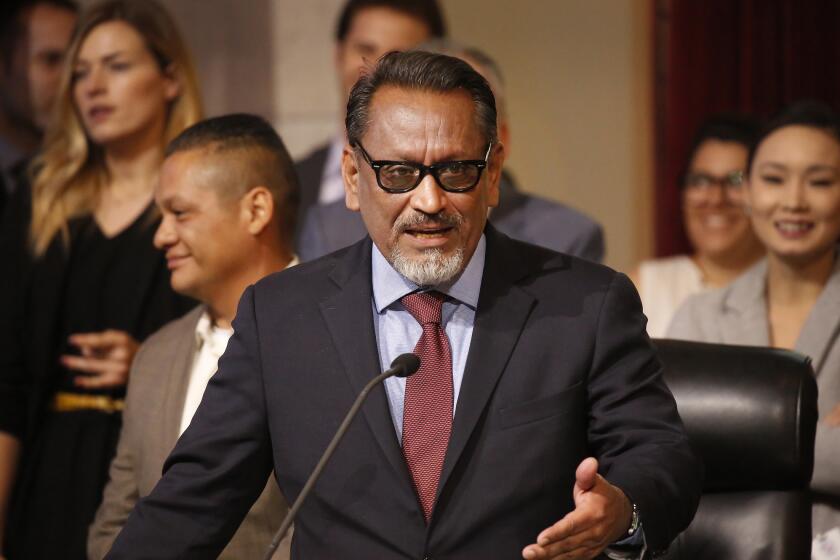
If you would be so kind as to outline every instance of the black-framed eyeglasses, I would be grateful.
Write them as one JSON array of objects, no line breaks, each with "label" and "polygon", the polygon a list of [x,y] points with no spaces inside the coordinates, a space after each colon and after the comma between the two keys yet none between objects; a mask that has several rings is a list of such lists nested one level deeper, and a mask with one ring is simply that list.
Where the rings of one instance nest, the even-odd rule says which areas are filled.
[{"label": "black-framed eyeglasses", "polygon": [[741,171],[733,171],[721,176],[716,176],[706,173],[699,172],[687,174],[684,183],[685,187],[703,189],[718,185],[726,189],[739,189],[742,185],[744,181],[744,173]]},{"label": "black-framed eyeglasses", "polygon": [[705,173],[700,172],[696,173],[689,173],[685,178],[684,184],[686,200],[693,203],[701,203],[705,201],[712,187],[719,186],[728,200],[735,202],[740,201],[742,194],[742,188],[744,181],[744,173],[741,171],[734,171],[721,176],[715,176]]},{"label": "black-framed eyeglasses", "polygon": [[442,189],[448,192],[462,193],[473,189],[479,182],[482,171],[486,168],[492,145],[492,141],[488,146],[484,160],[463,160],[439,162],[428,166],[416,162],[383,160],[373,160],[361,144],[357,141],[356,146],[360,149],[366,161],[375,172],[378,186],[388,193],[396,194],[408,192],[417,187],[427,174],[431,174]]}]

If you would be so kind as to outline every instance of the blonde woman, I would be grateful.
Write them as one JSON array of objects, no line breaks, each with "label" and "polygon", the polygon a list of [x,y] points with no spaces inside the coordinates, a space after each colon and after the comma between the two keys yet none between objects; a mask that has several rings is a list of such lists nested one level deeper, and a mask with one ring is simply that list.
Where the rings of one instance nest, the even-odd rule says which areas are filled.
[{"label": "blonde woman", "polygon": [[129,367],[140,340],[189,308],[192,303],[171,292],[164,256],[153,248],[152,239],[159,218],[153,203],[153,191],[166,142],[200,118],[201,108],[193,67],[176,27],[162,6],[149,0],[112,0],[97,4],[82,14],[69,52],[56,111],[40,157],[34,162],[31,197],[19,196],[3,235],[2,258],[11,265],[0,294],[5,299],[0,326],[0,531],[6,518],[1,514],[14,494],[5,532],[8,559],[84,558],[86,533],[101,497],[120,427],[120,413]]},{"label": "blonde woman", "polygon": [[811,101],[792,106],[770,123],[751,153],[744,198],[754,231],[767,250],[767,257],[726,288],[690,298],[678,312],[668,331],[668,337],[720,343],[778,347],[797,350],[811,358],[818,383],[820,420],[817,428],[814,471],[811,486],[815,499],[813,527],[816,533],[840,526],[840,261],[837,257],[837,242],[840,237],[840,118],[829,108]]}]

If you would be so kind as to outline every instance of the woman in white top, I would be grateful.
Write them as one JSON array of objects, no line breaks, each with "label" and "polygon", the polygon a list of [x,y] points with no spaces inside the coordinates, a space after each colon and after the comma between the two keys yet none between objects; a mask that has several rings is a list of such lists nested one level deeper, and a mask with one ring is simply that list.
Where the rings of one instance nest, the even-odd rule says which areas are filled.
[{"label": "woman in white top", "polygon": [[764,250],[756,238],[742,209],[741,196],[741,182],[746,166],[748,151],[758,130],[757,123],[747,117],[722,115],[708,119],[699,129],[694,139],[682,183],[682,213],[686,232],[694,252],[690,255],[683,255],[644,261],[630,275],[638,289],[648,321],[647,332],[652,337],[663,337],[673,315],[687,297],[708,288],[726,285],[760,258]]},{"label": "woman in white top", "polygon": [[840,261],[837,257],[837,241],[840,236],[840,117],[824,105],[808,102],[795,105],[769,124],[752,153],[744,197],[754,230],[767,249],[767,257],[727,287],[691,297],[677,313],[668,332],[670,337],[718,343],[769,346],[796,350],[811,358],[817,380],[820,419],[817,428],[814,470],[811,485],[816,499],[813,521],[814,532],[821,532],[840,525],[840,346]]}]

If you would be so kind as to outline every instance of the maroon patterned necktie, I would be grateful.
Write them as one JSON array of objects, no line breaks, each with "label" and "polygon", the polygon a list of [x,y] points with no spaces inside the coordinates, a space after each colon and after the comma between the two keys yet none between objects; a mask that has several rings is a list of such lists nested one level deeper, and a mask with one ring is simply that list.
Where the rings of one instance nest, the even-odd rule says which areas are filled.
[{"label": "maroon patterned necktie", "polygon": [[402,304],[421,325],[423,330],[414,350],[421,360],[420,369],[406,380],[402,437],[404,455],[411,472],[417,494],[422,505],[426,522],[430,519],[452,426],[453,406],[452,362],[450,346],[445,332],[441,325],[441,315],[444,296],[437,292],[411,293],[401,299]]}]

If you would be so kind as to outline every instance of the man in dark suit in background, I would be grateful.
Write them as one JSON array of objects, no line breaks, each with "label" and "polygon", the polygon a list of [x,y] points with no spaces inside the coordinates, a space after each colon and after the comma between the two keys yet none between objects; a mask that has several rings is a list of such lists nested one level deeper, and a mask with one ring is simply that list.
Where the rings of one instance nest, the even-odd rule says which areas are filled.
[{"label": "man in dark suit in background", "polygon": [[25,165],[39,147],[51,114],[59,84],[65,51],[68,47],[76,20],[77,6],[72,0],[5,0],[0,11],[0,188],[0,217],[6,199],[22,180]]},{"label": "man in dark suit in background", "polygon": [[[605,251],[602,227],[588,216],[565,205],[522,192],[510,174],[503,171],[499,187],[500,193],[499,206],[490,210],[489,220],[499,231],[517,239],[597,262],[601,262]],[[365,226],[358,213],[349,211],[343,198],[328,204],[310,206],[306,213],[298,241],[298,251],[303,260],[314,259],[346,246],[366,236]],[[510,130],[503,77],[497,64],[485,53],[475,48],[462,46],[449,39],[436,39],[420,45],[421,49],[459,58],[466,61],[488,81],[496,98],[499,137],[506,149],[510,150]]]},{"label": "man in dark suit in background", "polygon": [[487,82],[462,60],[423,52],[390,53],[352,89],[346,121],[349,145],[344,149],[342,166],[349,207],[361,212],[370,237],[329,256],[268,277],[245,291],[237,312],[232,337],[193,420],[166,463],[164,476],[151,494],[138,503],[108,558],[212,558],[220,551],[259,492],[272,466],[284,495],[294,500],[360,388],[399,354],[413,350],[421,357],[421,369],[409,379],[391,378],[373,391],[296,519],[291,557],[325,559],[510,558],[593,558],[602,551],[632,559],[663,548],[690,522],[699,499],[701,468],[689,447],[673,398],[661,379],[661,366],[647,336],[638,296],[626,276],[600,265],[510,239],[485,222],[488,209],[498,204],[498,185],[506,152],[497,137],[495,101]]},{"label": "man in dark suit in background", "polygon": [[[443,15],[436,0],[347,0],[340,14],[336,28],[335,64],[340,87],[341,116],[342,115],[351,89],[365,66],[374,64],[382,55],[395,50],[407,50],[433,37],[443,37],[446,31]],[[298,223],[298,233],[306,211],[311,205],[326,204],[345,198],[341,172],[341,158],[346,139],[343,123],[333,139],[326,144],[317,148],[295,166],[301,185],[301,200]]]}]

